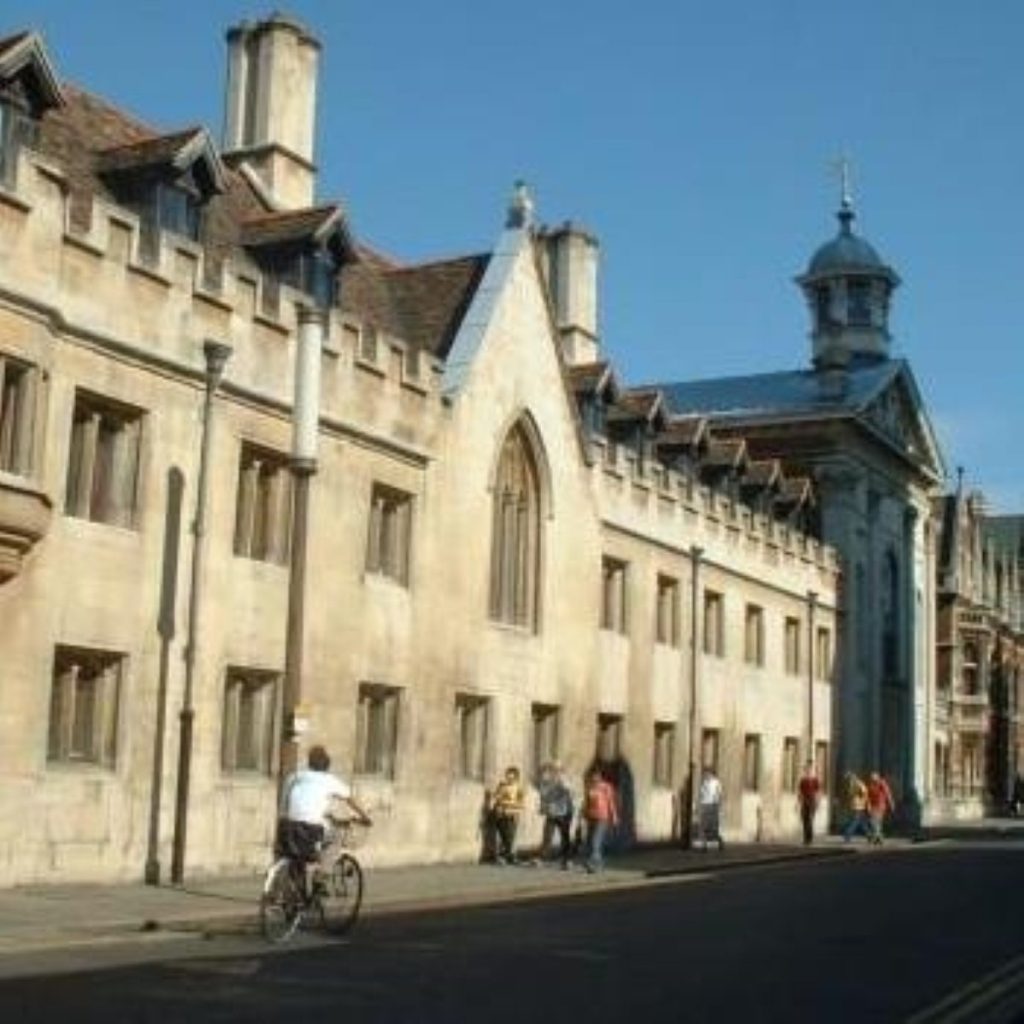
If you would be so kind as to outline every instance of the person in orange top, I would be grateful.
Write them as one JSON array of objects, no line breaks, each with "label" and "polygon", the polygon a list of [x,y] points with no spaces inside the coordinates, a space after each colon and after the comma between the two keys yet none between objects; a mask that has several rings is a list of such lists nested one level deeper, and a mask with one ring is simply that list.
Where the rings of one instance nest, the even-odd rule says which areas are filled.
[{"label": "person in orange top", "polygon": [[601,870],[603,863],[603,849],[609,830],[617,826],[618,820],[617,800],[613,787],[604,777],[600,769],[595,768],[588,774],[583,802],[583,814],[587,827],[587,841],[588,855],[584,865],[587,871],[591,873]]},{"label": "person in orange top", "polygon": [[883,841],[883,827],[885,815],[894,809],[894,802],[890,788],[885,779],[877,772],[871,772],[867,785],[867,806],[871,824],[870,842],[880,846]]}]

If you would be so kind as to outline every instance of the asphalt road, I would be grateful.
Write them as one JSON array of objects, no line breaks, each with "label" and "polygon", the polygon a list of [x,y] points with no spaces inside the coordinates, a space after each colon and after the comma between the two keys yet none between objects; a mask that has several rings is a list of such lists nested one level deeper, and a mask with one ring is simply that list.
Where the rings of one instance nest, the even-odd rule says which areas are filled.
[{"label": "asphalt road", "polygon": [[252,936],[155,942],[121,950],[99,948],[25,963],[34,975],[0,979],[0,1020],[157,1021],[338,1020],[348,1022],[572,1022],[630,1024],[665,1021],[902,1022],[945,999],[944,1009],[922,1021],[1016,1020],[1015,1010],[985,1011],[987,993],[996,987],[1024,995],[1024,844],[1006,842],[958,847],[947,845],[758,869],[743,869],[625,892],[553,901],[365,920],[348,940],[324,944],[305,941],[274,951]]}]

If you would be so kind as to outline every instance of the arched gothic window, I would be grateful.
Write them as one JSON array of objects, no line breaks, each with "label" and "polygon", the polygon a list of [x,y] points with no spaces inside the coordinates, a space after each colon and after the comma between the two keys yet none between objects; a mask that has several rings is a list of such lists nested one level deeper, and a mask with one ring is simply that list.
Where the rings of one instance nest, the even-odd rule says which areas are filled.
[{"label": "arched gothic window", "polygon": [[537,622],[537,603],[540,545],[540,499],[538,471],[531,443],[521,423],[509,430],[504,442],[495,478],[493,494],[493,528],[490,588],[490,616],[497,621],[535,630]]}]

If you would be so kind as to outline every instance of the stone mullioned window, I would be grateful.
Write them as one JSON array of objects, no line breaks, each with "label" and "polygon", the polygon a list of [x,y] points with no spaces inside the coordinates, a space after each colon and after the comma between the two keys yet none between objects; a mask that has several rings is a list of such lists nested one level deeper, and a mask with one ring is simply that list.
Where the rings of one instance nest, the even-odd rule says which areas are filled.
[{"label": "stone mullioned window", "polygon": [[246,443],[241,448],[237,489],[236,516],[233,549],[236,556],[283,565],[288,562],[291,526],[292,483],[286,456]]},{"label": "stone mullioned window", "polygon": [[225,682],[222,745],[222,769],[228,773],[252,772],[268,775],[273,771],[279,686],[280,674],[261,670],[232,667],[228,669]]},{"label": "stone mullioned window", "polygon": [[91,764],[107,768],[114,768],[117,751],[118,716],[124,655],[117,653],[58,645],[54,658],[48,742],[48,760],[52,763],[75,764]]},{"label": "stone mullioned window", "polygon": [[69,516],[133,529],[136,523],[138,478],[143,415],[141,411],[79,390],[75,396],[69,450],[65,510]]},{"label": "stone mullioned window", "polygon": [[408,586],[413,506],[413,500],[410,494],[379,484],[374,484],[371,495],[366,567],[367,572],[384,576],[404,586]]}]

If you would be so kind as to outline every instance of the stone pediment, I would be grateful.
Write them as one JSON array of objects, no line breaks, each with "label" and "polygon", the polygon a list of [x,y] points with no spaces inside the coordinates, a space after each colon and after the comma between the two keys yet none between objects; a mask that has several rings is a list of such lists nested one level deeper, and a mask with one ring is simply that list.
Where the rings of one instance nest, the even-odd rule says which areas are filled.
[{"label": "stone pediment", "polygon": [[922,407],[911,385],[899,374],[861,410],[858,418],[884,439],[903,456],[933,475],[941,476],[943,470],[940,456],[930,428],[924,415]]}]

